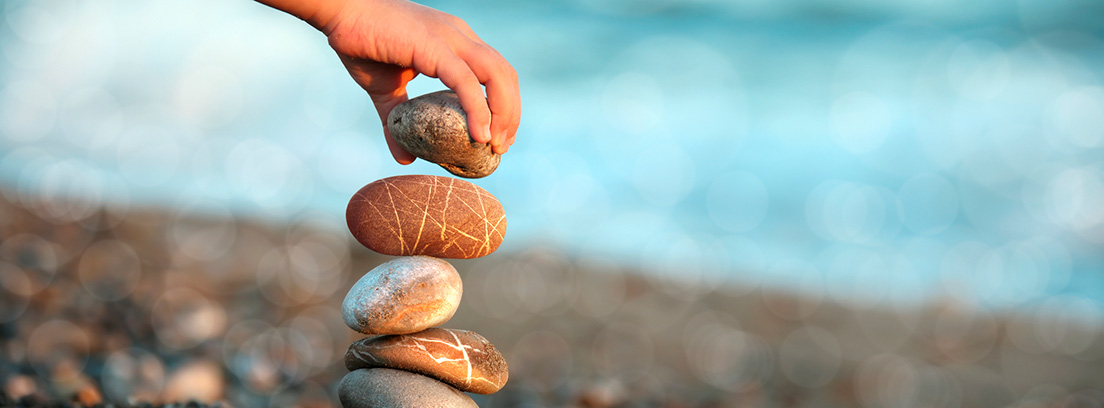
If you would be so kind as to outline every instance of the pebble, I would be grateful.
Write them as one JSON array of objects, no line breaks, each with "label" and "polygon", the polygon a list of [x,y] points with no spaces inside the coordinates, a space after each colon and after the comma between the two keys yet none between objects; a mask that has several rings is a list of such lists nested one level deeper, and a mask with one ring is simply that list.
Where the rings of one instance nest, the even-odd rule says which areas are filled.
[{"label": "pebble", "polygon": [[381,254],[398,256],[423,255],[436,257],[469,259],[487,255],[495,251],[503,241],[506,230],[506,218],[504,209],[497,199],[484,189],[469,182],[453,178],[427,175],[405,175],[380,179],[361,188],[350,200],[346,213],[348,226],[353,235],[362,245]]},{"label": "pebble", "polygon": [[425,256],[399,257],[377,266],[360,278],[349,291],[342,304],[342,313],[345,323],[352,329],[365,334],[401,334],[414,333],[445,323],[453,316],[459,305],[463,290],[461,278],[453,266],[443,260]]},{"label": "pebble", "polygon": [[347,374],[341,381],[338,388],[338,396],[343,408],[478,408],[477,404],[468,396],[460,391],[435,379],[404,371],[385,368],[357,369]]},{"label": "pebble", "polygon": [[471,138],[468,128],[466,115],[456,94],[450,90],[444,90],[416,97],[397,105],[388,115],[388,127],[391,137],[408,152],[415,156],[439,165],[454,175],[467,178],[480,178],[492,174],[500,163],[501,155],[494,153],[489,144],[476,142]]},{"label": "pebble", "polygon": [[162,401],[182,401],[195,400],[209,402],[221,400],[224,395],[225,380],[221,366],[213,360],[196,360],[174,370],[167,380],[161,395]]},{"label": "pebble", "polygon": [[[4,385],[4,392],[10,397],[14,399],[19,399],[29,395],[35,394],[37,390],[37,385],[32,377],[25,375],[14,375],[9,377]],[[0,400],[0,406],[3,406],[3,402]]]},{"label": "pebble", "polygon": [[346,368],[350,370],[380,367],[399,369],[429,376],[444,382],[463,391],[481,394],[490,394],[496,392],[504,386],[508,378],[507,363],[499,351],[484,337],[471,331],[440,328],[433,328],[414,334],[365,338],[353,343],[345,355]]}]

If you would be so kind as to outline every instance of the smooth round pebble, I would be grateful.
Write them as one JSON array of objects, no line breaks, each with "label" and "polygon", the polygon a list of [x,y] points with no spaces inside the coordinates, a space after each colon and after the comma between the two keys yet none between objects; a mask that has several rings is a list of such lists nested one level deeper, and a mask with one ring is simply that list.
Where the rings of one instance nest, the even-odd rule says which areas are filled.
[{"label": "smooth round pebble", "polygon": [[349,291],[342,304],[342,315],[347,325],[356,331],[367,334],[400,334],[415,333],[448,321],[454,314],[461,300],[463,290],[461,278],[453,266],[443,260],[425,256],[412,256],[393,259],[378,266],[360,278]]},{"label": "smooth round pebble", "polygon": [[357,369],[344,376],[339,385],[338,396],[343,408],[478,408],[477,404],[468,396],[453,387],[431,378],[404,371],[385,368]]},{"label": "smooth round pebble", "polygon": [[500,163],[501,155],[494,153],[488,143],[479,143],[472,139],[469,132],[466,115],[456,94],[450,90],[443,90],[414,98],[399,104],[388,115],[388,128],[391,136],[403,149],[417,157],[437,164],[456,176],[471,178],[481,178],[493,173]]},{"label": "smooth round pebble", "polygon": [[346,368],[350,370],[379,367],[394,368],[430,376],[463,391],[481,394],[491,394],[502,388],[508,380],[508,366],[500,352],[484,337],[474,332],[455,329],[433,328],[418,333],[403,335],[370,337],[354,342],[345,355]]},{"label": "smooth round pebble", "polygon": [[425,175],[405,175],[380,179],[361,188],[350,200],[346,213],[348,226],[352,234],[362,245],[381,254],[398,256],[423,255],[436,257],[469,259],[487,255],[496,250],[503,241],[506,230],[506,214],[500,202],[491,194],[477,185],[456,178]]}]

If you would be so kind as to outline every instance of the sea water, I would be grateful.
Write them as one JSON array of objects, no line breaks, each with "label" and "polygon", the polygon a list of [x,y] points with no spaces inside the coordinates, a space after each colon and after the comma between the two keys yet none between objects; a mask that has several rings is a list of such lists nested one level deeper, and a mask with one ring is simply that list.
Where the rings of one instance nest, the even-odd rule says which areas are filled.
[{"label": "sea water", "polygon": [[[427,4],[462,17],[519,71],[524,116],[517,141],[494,176],[474,181],[499,197],[511,217],[504,251],[550,247],[576,258],[606,258],[669,282],[791,289],[843,301],[866,300],[906,303],[949,297],[984,307],[1056,308],[1100,320],[1104,304],[1104,28],[1100,6],[1088,1],[952,2],[678,1],[434,1]],[[153,2],[135,6],[115,2],[5,1],[0,32],[0,177],[5,187],[29,195],[75,196],[93,200],[285,219],[306,212],[341,218],[347,198],[366,182],[400,173],[448,174],[432,164],[396,165],[385,150],[376,113],[317,32],[288,16],[249,2]],[[438,81],[421,77],[409,86],[412,96],[443,88]]]}]

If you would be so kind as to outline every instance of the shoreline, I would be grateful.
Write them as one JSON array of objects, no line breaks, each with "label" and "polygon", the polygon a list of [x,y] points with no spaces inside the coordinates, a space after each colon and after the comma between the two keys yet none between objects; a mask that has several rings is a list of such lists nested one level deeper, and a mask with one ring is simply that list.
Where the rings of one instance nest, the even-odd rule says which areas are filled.
[{"label": "shoreline", "polygon": [[[924,402],[941,406],[994,406],[1075,399],[1104,402],[1104,379],[1097,374],[1104,358],[1104,327],[1080,320],[1056,303],[1035,313],[992,313],[951,298],[936,298],[917,308],[880,304],[841,304],[832,296],[805,296],[766,288],[689,285],[626,268],[607,258],[577,258],[551,248],[535,248],[469,260],[450,260],[464,278],[464,302],[445,327],[464,327],[487,337],[503,352],[511,369],[511,379],[499,394],[472,397],[483,406],[512,406],[526,403],[565,407],[678,406],[884,406]],[[14,318],[2,324],[5,335],[0,341],[0,385],[8,394],[13,384],[31,384],[44,401],[64,401],[82,393],[98,393],[104,401],[135,394],[147,401],[182,402],[189,397],[244,406],[266,403],[275,392],[290,405],[336,406],[335,385],[344,373],[340,358],[348,344],[362,336],[345,327],[340,316],[340,298],[366,268],[390,258],[362,249],[348,236],[332,233],[332,222],[309,217],[280,224],[247,219],[194,218],[152,208],[134,209],[115,219],[100,209],[84,220],[54,223],[0,194],[0,262],[5,263],[4,302],[9,315],[22,308]],[[150,366],[153,374],[124,370],[139,361]]]}]

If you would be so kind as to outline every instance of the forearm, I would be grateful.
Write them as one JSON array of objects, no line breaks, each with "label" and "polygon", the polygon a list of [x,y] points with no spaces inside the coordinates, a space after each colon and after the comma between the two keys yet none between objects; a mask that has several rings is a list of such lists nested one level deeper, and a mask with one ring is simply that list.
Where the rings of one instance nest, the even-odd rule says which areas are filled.
[{"label": "forearm", "polygon": [[255,0],[258,2],[292,15],[306,22],[317,29],[328,35],[331,30],[334,23],[344,7],[346,0]]}]

